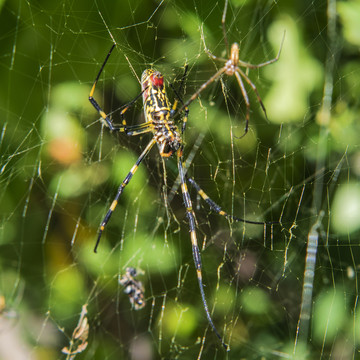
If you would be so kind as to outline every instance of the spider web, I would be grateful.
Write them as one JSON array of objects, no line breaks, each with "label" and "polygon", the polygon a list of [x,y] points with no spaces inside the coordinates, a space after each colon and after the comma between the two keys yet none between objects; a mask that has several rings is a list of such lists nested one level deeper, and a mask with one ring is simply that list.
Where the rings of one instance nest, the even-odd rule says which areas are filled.
[{"label": "spider web", "polygon": [[[228,57],[221,24],[224,1],[131,1],[125,2],[31,1],[1,1],[1,137],[0,310],[1,314],[0,359],[79,358],[90,359],[299,358],[358,358],[359,346],[358,292],[360,207],[359,95],[359,2],[290,2],[230,1],[226,17],[226,33],[229,44],[240,42],[240,59],[255,64],[275,58],[285,30],[286,34],[279,62],[249,73],[267,109],[266,120],[254,92],[247,86],[251,107],[249,133],[242,139],[246,107],[236,80],[225,76],[211,85],[191,104],[184,151],[186,172],[228,213],[249,220],[277,222],[267,226],[233,223],[214,213],[188,185],[197,219],[197,235],[201,251],[205,291],[214,323],[231,350],[226,353],[207,322],[194,269],[188,225],[177,172],[176,159],[161,160],[156,148],[151,151],[125,190],[100,242],[98,254],[93,253],[98,227],[110,205],[118,187],[150,139],[150,135],[135,137],[110,133],[88,101],[89,91],[114,38],[117,44],[94,92],[97,100],[116,123],[120,108],[139,94],[141,71],[154,67],[165,75],[170,102],[175,98],[169,84],[178,89],[185,64],[190,65],[182,98],[187,99],[223,65],[206,56],[203,42],[216,57]],[[135,285],[144,290],[145,307],[135,309],[124,290],[128,266],[136,269]],[[125,114],[129,125],[144,122],[141,100]]]}]

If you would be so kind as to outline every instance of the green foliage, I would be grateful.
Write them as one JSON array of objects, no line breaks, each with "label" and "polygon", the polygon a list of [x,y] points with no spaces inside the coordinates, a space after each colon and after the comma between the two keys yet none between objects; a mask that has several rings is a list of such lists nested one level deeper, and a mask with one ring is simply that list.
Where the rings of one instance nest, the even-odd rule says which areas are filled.
[{"label": "green foliage", "polygon": [[[285,357],[297,359],[356,358],[360,341],[360,330],[358,302],[360,171],[360,118],[359,1],[319,2],[271,2],[231,0],[228,5],[225,41],[221,22],[224,2],[194,1],[20,1],[0,1],[1,57],[0,110],[1,114],[0,151],[0,315],[6,335],[35,358],[58,359],[76,327],[82,305],[87,304],[90,328],[87,348],[77,357],[87,359],[135,358],[135,350],[145,349],[150,358],[256,359]],[[217,57],[228,58],[226,43],[240,43],[240,59],[256,65],[270,60],[277,55],[285,32],[285,37],[279,61],[260,69],[244,69],[266,106],[267,120],[252,86],[244,81],[250,104],[249,133],[243,137],[246,106],[237,78],[224,75],[212,83],[190,106],[189,119],[184,137],[186,170],[226,212],[245,219],[275,223],[262,226],[229,221],[214,214],[189,185],[197,219],[196,230],[201,251],[206,298],[216,326],[232,350],[226,353],[208,325],[194,269],[188,223],[178,182],[176,159],[160,160],[156,145],[134,175],[106,228],[97,255],[93,251],[99,226],[119,187],[150,139],[152,134],[133,137],[111,133],[88,100],[92,84],[114,40],[117,45],[98,82],[94,97],[116,124],[120,122],[120,108],[140,93],[140,78],[144,68],[156,68],[164,73],[169,98],[173,104],[178,86],[186,64],[190,67],[181,96],[184,102],[225,63],[208,57],[205,46]],[[307,337],[298,325],[309,231],[316,222],[321,210],[324,215],[319,225],[314,281],[309,324]],[[137,268],[145,290],[146,308],[135,311],[117,278],[130,266]],[[141,98],[125,115],[128,125],[144,122]],[[332,32],[330,5],[335,9],[336,31]],[[0,359],[6,359],[0,348]]]}]

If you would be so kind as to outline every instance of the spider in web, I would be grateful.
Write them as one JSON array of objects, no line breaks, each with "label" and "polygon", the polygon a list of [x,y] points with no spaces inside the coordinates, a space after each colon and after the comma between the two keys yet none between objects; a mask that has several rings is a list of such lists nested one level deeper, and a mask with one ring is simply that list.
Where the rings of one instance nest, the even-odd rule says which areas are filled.
[{"label": "spider in web", "polygon": [[[190,229],[190,234],[193,252],[193,257],[196,269],[201,296],[206,315],[210,325],[221,342],[227,350],[227,346],[223,341],[212,320],[208,307],[204,291],[202,279],[201,257],[198,245],[196,231],[196,220],[186,182],[185,173],[183,166],[183,153],[182,134],[184,131],[189,112],[187,107],[184,108],[184,116],[182,120],[183,124],[181,134],[173,119],[175,115],[179,99],[175,100],[171,108],[166,92],[164,78],[160,72],[150,69],[145,70],[142,75],[141,82],[142,90],[136,98],[122,108],[120,112],[121,125],[115,125],[112,120],[102,109],[98,103],[93,97],[97,83],[104,68],[116,44],[114,43],[106,57],[104,62],[99,71],[89,95],[89,99],[91,103],[98,112],[111,131],[123,132],[129,136],[138,135],[151,132],[153,136],[126,177],[121,184],[113,201],[100,226],[97,241],[94,250],[96,252],[104,229],[116,207],[125,187],[126,187],[137,170],[139,165],[148,154],[153,146],[157,144],[161,158],[167,158],[171,156],[175,153],[177,158],[177,164],[180,177],[182,194]],[[126,112],[141,96],[143,97],[145,123],[137,125],[127,125],[124,115]],[[179,89],[177,93],[180,93],[186,76],[187,68],[186,65]],[[223,216],[228,216],[224,212]]]},{"label": "spider in web", "polygon": [[[224,211],[211,199],[207,195],[193,179],[186,177],[183,162],[183,142],[182,137],[185,130],[189,112],[188,106],[204,89],[224,72],[229,75],[231,71],[238,79],[243,95],[247,100],[247,95],[242,82],[241,76],[251,85],[257,94],[256,88],[245,74],[239,68],[237,64],[239,62],[240,66],[255,67],[265,66],[277,60],[277,58],[264,64],[253,65],[242,62],[238,59],[238,45],[234,43],[231,56],[226,65],[200,87],[188,101],[184,103],[180,97],[187,73],[186,65],[178,90],[171,86],[176,98],[172,106],[167,96],[163,74],[150,68],[143,72],[141,79],[141,92],[130,102],[120,108],[120,116],[121,124],[114,124],[112,119],[104,112],[94,97],[95,89],[104,68],[116,44],[115,40],[102,65],[89,94],[89,100],[111,131],[124,133],[130,137],[147,133],[152,133],[152,138],[143,151],[121,184],[113,201],[101,224],[94,250],[96,253],[103,232],[113,213],[125,188],[129,183],[141,163],[156,143],[161,157],[168,158],[175,154],[176,156],[183,200],[189,225],[193,257],[202,301],[206,316],[211,327],[225,349],[229,350],[214,324],[208,308],[202,277],[202,266],[196,231],[196,219],[187,185],[187,180],[191,183],[197,192],[213,211],[230,220],[262,225],[273,224],[273,222],[267,223],[245,220],[229,214]],[[124,115],[127,111],[141,96],[143,100],[145,122],[137,125],[128,125]],[[181,131],[173,120],[177,115],[183,113]],[[223,27],[227,4],[226,0],[223,18]],[[182,107],[176,112],[179,101]],[[246,100],[247,107],[249,113],[249,102]]]},{"label": "spider in web", "polygon": [[[232,45],[229,54],[229,47],[226,32],[226,27],[225,23],[228,4],[228,0],[225,0],[224,9],[222,19],[222,28],[228,59],[218,57],[212,54],[207,47],[205,42],[205,38],[202,29],[202,39],[204,46],[204,50],[211,59],[224,63],[224,66],[222,67],[196,90],[194,94],[183,104],[179,111],[180,111],[188,107],[200,94],[204,90],[212,83],[224,74],[231,76],[235,76],[238,83],[246,105],[245,128],[244,133],[239,138],[245,136],[248,131],[250,115],[250,101],[243,80],[252,88],[267,120],[267,115],[266,110],[255,84],[250,79],[247,74],[248,69],[257,69],[275,63],[279,59],[284,39],[285,33],[284,35],[278,52],[275,58],[259,64],[253,64],[240,60],[239,56],[240,48],[239,44],[235,42]],[[245,72],[240,68],[246,68]]]}]

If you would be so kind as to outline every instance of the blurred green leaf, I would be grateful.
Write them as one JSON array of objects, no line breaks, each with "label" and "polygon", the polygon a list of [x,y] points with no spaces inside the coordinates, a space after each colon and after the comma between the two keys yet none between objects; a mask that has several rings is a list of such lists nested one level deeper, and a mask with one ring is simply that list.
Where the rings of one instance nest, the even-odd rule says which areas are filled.
[{"label": "blurred green leaf", "polygon": [[346,1],[348,2],[341,1],[337,2],[337,9],[343,28],[344,38],[351,44],[356,46],[360,46],[360,31],[359,27],[360,19],[360,0],[354,0],[352,1]]},{"label": "blurred green leaf", "polygon": [[313,326],[314,330],[313,332],[314,340],[320,344],[331,343],[340,332],[347,319],[346,306],[342,290],[338,289],[329,289],[318,295],[315,302],[313,318]]},{"label": "blurred green leaf", "polygon": [[360,183],[350,183],[339,186],[335,194],[332,205],[331,218],[331,223],[333,230],[337,233],[341,235],[345,235],[350,234],[360,229]]},{"label": "blurred green leaf", "polygon": [[245,313],[255,314],[259,315],[268,313],[270,310],[271,304],[267,295],[262,289],[254,287],[246,287],[241,294],[241,302]]},{"label": "blurred green leaf", "polygon": [[264,99],[264,102],[270,122],[278,124],[283,123],[302,122],[308,110],[309,104],[309,97],[312,91],[320,87],[323,76],[323,70],[320,64],[311,54],[303,39],[302,30],[290,15],[283,15],[278,20],[272,23],[268,30],[268,35],[275,54],[279,51],[280,44],[285,32],[285,39],[279,60],[275,63],[265,67],[263,71],[266,77],[274,83]]},{"label": "blurred green leaf", "polygon": [[59,319],[69,317],[74,314],[74,312],[78,311],[80,305],[85,302],[86,296],[86,289],[83,277],[76,267],[67,267],[67,268],[57,273],[52,280],[51,293],[49,299],[49,307],[52,315]]},{"label": "blurred green leaf", "polygon": [[181,307],[171,304],[169,301],[166,306],[164,316],[162,322],[163,329],[165,336],[169,339],[173,337],[187,338],[191,335],[197,326],[197,321],[199,318],[199,313],[192,305],[188,304],[182,304]]}]

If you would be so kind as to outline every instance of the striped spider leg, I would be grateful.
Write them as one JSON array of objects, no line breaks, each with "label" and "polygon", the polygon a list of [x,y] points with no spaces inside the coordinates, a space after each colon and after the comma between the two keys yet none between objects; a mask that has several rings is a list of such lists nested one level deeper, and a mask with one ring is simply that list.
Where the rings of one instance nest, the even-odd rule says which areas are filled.
[{"label": "striped spider leg", "polygon": [[224,217],[228,220],[235,222],[241,222],[249,224],[258,225],[263,225],[265,229],[265,234],[266,232],[266,225],[270,225],[277,224],[279,223],[276,221],[262,222],[243,219],[233,215],[229,214],[223,210],[222,209],[217,203],[209,197],[197,183],[193,178],[187,177],[186,177],[188,181],[195,189],[202,199],[208,204],[210,208],[218,214]]}]

